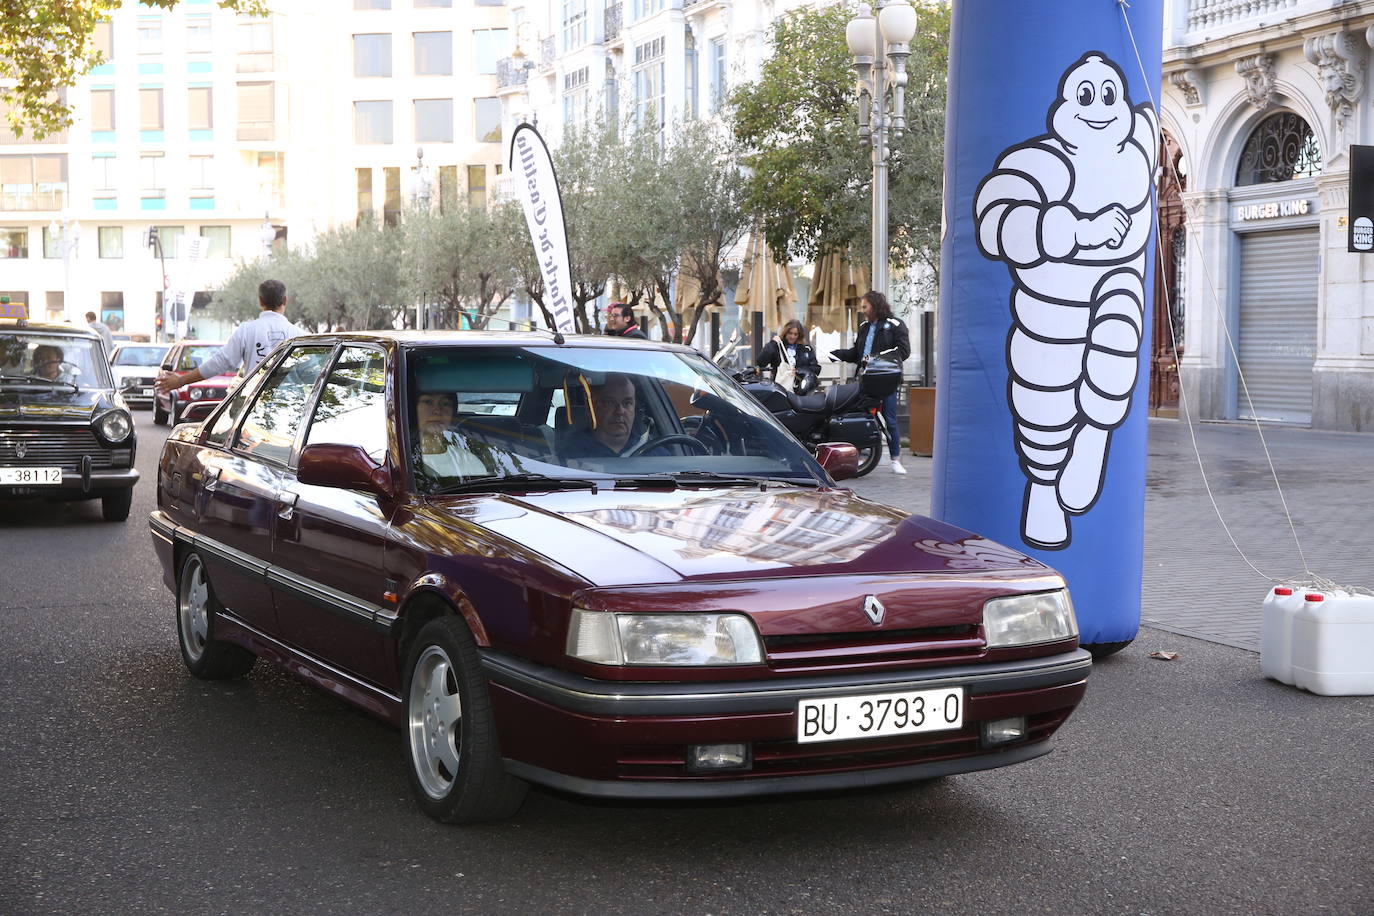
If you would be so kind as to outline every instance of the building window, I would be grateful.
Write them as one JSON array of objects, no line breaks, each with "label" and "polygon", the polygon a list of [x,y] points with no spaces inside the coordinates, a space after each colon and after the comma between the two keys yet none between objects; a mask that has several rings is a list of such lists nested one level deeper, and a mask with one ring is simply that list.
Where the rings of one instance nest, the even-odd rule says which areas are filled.
[{"label": "building window", "polygon": [[653,130],[661,136],[666,120],[664,100],[664,39],[660,37],[635,48],[634,81],[634,107],[636,122],[641,128]]},{"label": "building window", "polygon": [[415,138],[416,142],[442,142],[447,143],[453,141],[453,110],[452,99],[418,99],[414,101]]},{"label": "building window", "polygon": [[47,291],[45,294],[47,318],[50,322],[61,321],[65,313],[65,295],[63,291]]},{"label": "building window", "polygon": [[22,228],[0,227],[0,259],[11,259],[28,258],[28,229]]},{"label": "building window", "polygon": [[1290,112],[1280,112],[1266,118],[1255,127],[1243,148],[1236,176],[1236,186],[1243,186],[1284,181],[1315,176],[1323,172],[1322,155],[1313,132],[1307,122],[1299,116]]},{"label": "building window", "polygon": [[694,36],[690,27],[684,29],[684,113],[687,118],[695,118],[698,112],[697,105],[697,55]]},{"label": "building window", "polygon": [[572,127],[581,122],[584,118],[588,102],[588,91],[589,68],[584,67],[564,75],[564,120],[565,126]]},{"label": "building window", "polygon": [[475,138],[478,142],[497,143],[502,142],[501,117],[501,105],[499,99],[492,97],[474,99],[474,118]]},{"label": "building window", "polygon": [[58,210],[66,206],[67,184],[67,154],[47,154],[43,155],[12,155],[0,156],[0,211]]},{"label": "building window", "polygon": [[726,47],[724,38],[712,39],[709,45],[710,91],[710,109],[712,113],[718,112],[722,106],[725,100],[727,89],[726,56]]},{"label": "building window", "polygon": [[157,227],[163,258],[172,259],[180,257],[180,241],[184,233],[184,226],[159,226]]},{"label": "building window", "polygon": [[201,226],[199,232],[200,236],[208,241],[204,253],[205,258],[229,258],[231,251],[231,231],[229,226]]},{"label": "building window", "polygon": [[503,6],[506,4],[506,0],[475,0],[475,6]]},{"label": "building window", "polygon": [[162,50],[162,21],[160,17],[139,17],[137,25],[137,46],[139,54],[160,54]]},{"label": "building window", "polygon": [[97,192],[111,192],[115,190],[115,165],[116,161],[113,156],[98,156],[92,158],[92,165],[91,174],[93,189]]},{"label": "building window", "polygon": [[483,30],[474,30],[474,57],[477,74],[496,74],[497,59],[507,56],[507,29],[485,29]]},{"label": "building window", "polygon": [[390,0],[354,0],[354,10],[387,10],[391,9],[391,4]]},{"label": "building window", "polygon": [[355,142],[359,144],[391,144],[393,140],[392,115],[392,103],[390,100],[354,101]]},{"label": "building window", "polygon": [[258,152],[256,165],[259,193],[264,201],[274,206],[284,206],[283,188],[285,174],[284,170],[285,154],[280,152]]},{"label": "building window", "polygon": [[655,14],[664,10],[664,0],[634,0],[633,5],[633,20],[638,20]]},{"label": "building window", "polygon": [[270,82],[237,83],[238,119],[237,140],[274,140],[274,84]]},{"label": "building window", "polygon": [[49,227],[42,227],[42,234],[43,256],[46,259],[55,259],[62,257],[61,246],[61,232],[53,233]]},{"label": "building window", "polygon": [[187,16],[186,23],[185,49],[187,53],[210,53],[213,49],[213,38],[210,15],[206,14],[192,14]]},{"label": "building window", "polygon": [[469,207],[485,207],[487,200],[486,169],[485,165],[468,165],[467,170],[467,202]]},{"label": "building window", "polygon": [[[0,100],[0,145],[66,144],[67,140],[67,132],[65,128],[50,133],[41,138],[36,137],[33,130],[28,130],[21,136],[13,132],[9,124],[9,118],[15,107]],[[62,104],[66,104],[66,90],[61,90],[55,95],[47,95],[47,100],[56,100]]]},{"label": "building window", "polygon": [[415,0],[414,7],[418,9],[425,8],[450,8],[452,5],[452,0]]},{"label": "building window", "polygon": [[354,51],[354,77],[390,77],[392,73],[392,61],[391,34],[357,34],[353,35]]},{"label": "building window", "polygon": [[156,198],[165,196],[162,173],[164,155],[160,153],[153,153],[140,155],[140,173],[141,193],[142,197]]},{"label": "building window", "polygon": [[576,50],[586,44],[588,39],[587,16],[587,0],[562,0],[562,26],[563,48],[565,52]]},{"label": "building window", "polygon": [[91,130],[96,131],[113,131],[115,127],[114,89],[91,90]]},{"label": "building window", "polygon": [[100,315],[101,321],[109,327],[112,332],[122,331],[124,327],[124,300],[122,291],[114,291],[112,292],[101,292],[101,308]]},{"label": "building window", "polygon": [[441,214],[453,213],[457,204],[458,182],[457,166],[441,166],[438,170],[439,204]]},{"label": "building window", "polygon": [[273,53],[274,49],[272,24],[270,20],[255,20],[237,23],[238,49],[236,65],[237,72],[268,72],[274,69]]},{"label": "building window", "polygon": [[103,226],[98,228],[98,257],[102,259],[118,259],[123,257],[123,226]]},{"label": "building window", "polygon": [[140,88],[139,93],[140,121],[139,126],[141,131],[160,131],[164,128],[163,115],[163,90],[159,88]]},{"label": "building window", "polygon": [[97,23],[92,37],[94,50],[100,54],[105,64],[112,61],[114,55],[113,42],[112,23],[108,20],[103,20]]},{"label": "building window", "polygon": [[453,71],[453,53],[452,32],[419,32],[413,33],[415,72],[416,76],[437,75],[451,75]]},{"label": "building window", "polygon": [[399,222],[401,211],[400,168],[388,167],[383,169],[385,190],[384,205],[384,226],[395,227]]},{"label": "building window", "polygon": [[208,130],[213,127],[212,110],[212,87],[193,87],[188,89],[188,127],[192,130]]},{"label": "building window", "polygon": [[203,196],[203,192],[211,191],[214,186],[213,169],[214,157],[209,155],[194,155],[189,157],[188,166],[190,186],[193,192],[202,192],[199,196]]},{"label": "building window", "polygon": [[373,212],[372,173],[371,168],[356,168],[357,221],[360,226],[365,219],[371,219]]}]

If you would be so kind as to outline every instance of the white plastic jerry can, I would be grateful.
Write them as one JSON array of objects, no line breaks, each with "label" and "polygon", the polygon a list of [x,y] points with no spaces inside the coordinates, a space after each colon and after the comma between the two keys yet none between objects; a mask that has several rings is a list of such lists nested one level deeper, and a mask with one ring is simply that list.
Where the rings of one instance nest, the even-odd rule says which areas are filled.
[{"label": "white plastic jerry can", "polygon": [[1294,615],[1304,604],[1304,596],[1296,593],[1293,588],[1281,585],[1273,587],[1264,600],[1261,633],[1261,669],[1263,676],[1288,684],[1293,684],[1292,635]]},{"label": "white plastic jerry can", "polygon": [[1337,592],[1333,594],[1307,593],[1301,608],[1293,615],[1292,636],[1292,668],[1293,684],[1320,695],[1374,695],[1374,596],[1349,594]]}]

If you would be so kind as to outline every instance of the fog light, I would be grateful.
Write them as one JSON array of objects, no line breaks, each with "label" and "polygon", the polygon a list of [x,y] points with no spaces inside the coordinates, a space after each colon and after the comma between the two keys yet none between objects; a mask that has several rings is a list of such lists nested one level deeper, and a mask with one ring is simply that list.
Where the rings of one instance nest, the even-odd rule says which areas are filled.
[{"label": "fog light", "polygon": [[982,724],[982,744],[986,747],[994,746],[1020,740],[1026,737],[1026,721],[1024,717],[1014,717],[986,722]]},{"label": "fog light", "polygon": [[737,769],[746,769],[751,766],[750,745],[746,743],[729,743],[727,744],[693,745],[688,747],[687,762],[687,769],[692,772]]}]

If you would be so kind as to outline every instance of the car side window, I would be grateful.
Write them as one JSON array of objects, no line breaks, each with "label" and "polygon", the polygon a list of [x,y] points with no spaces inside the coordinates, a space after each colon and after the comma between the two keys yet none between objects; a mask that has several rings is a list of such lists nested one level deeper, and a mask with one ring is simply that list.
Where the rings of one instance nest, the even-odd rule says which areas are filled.
[{"label": "car side window", "polygon": [[175,364],[175,359],[178,351],[174,348],[168,352],[161,364],[160,368],[165,371],[172,371]]},{"label": "car side window", "polygon": [[243,413],[248,401],[249,395],[255,387],[259,378],[267,372],[269,361],[264,361],[236,386],[225,408],[220,412],[205,438],[206,443],[224,446]]},{"label": "car side window", "polygon": [[329,345],[295,347],[268,377],[248,410],[235,442],[235,449],[264,460],[283,463],[288,461],[298,432],[304,419],[306,405],[333,348]]},{"label": "car side window", "polygon": [[387,451],[387,434],[385,389],[386,375],[385,355],[381,351],[359,347],[344,347],[320,394],[306,439],[306,444],[339,444],[360,446],[374,462],[381,464]]}]

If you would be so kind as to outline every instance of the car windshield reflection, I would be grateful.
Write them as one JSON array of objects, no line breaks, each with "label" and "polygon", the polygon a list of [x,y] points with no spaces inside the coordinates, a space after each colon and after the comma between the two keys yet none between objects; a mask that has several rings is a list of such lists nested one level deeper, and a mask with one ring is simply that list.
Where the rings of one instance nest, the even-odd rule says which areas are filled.
[{"label": "car windshield reflection", "polygon": [[458,492],[508,484],[567,486],[574,480],[626,479],[677,484],[735,479],[743,483],[771,479],[814,485],[825,477],[813,460],[771,416],[708,361],[694,354],[667,350],[526,347],[436,348],[414,350],[409,365],[408,452],[417,481],[425,492]]}]

